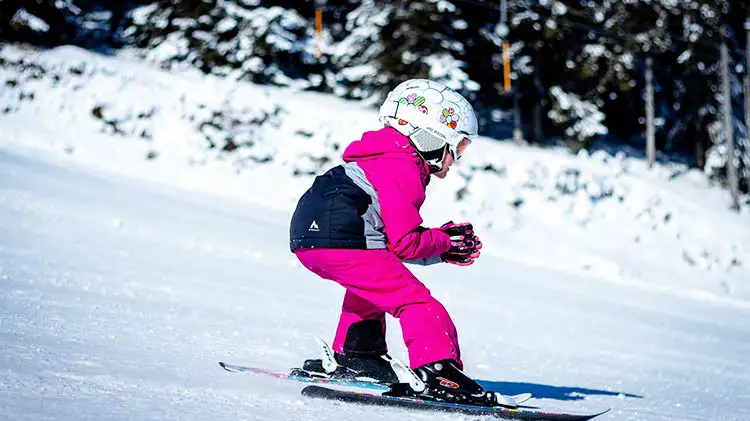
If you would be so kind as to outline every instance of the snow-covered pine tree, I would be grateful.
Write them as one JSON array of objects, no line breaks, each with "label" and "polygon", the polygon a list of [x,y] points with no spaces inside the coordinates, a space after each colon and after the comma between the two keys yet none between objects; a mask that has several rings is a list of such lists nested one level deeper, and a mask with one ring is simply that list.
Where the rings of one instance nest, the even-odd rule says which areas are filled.
[{"label": "snow-covered pine tree", "polygon": [[455,89],[465,93],[478,90],[480,85],[470,79],[465,70],[465,64],[462,59],[465,51],[461,36],[468,26],[458,13],[459,9],[451,1],[423,1],[403,2],[395,0],[363,0],[359,6],[347,15],[346,29],[349,34],[337,44],[333,52],[332,61],[337,72],[335,78],[336,92],[344,96],[377,102],[383,99],[388,91],[401,81],[411,78],[429,78],[440,81]]},{"label": "snow-covered pine tree", "polygon": [[298,85],[304,88],[317,87],[322,83],[322,79],[309,76],[322,73],[322,66],[316,55],[314,40],[314,10],[312,2],[304,2],[309,8],[286,8],[276,5],[264,7],[278,1],[242,0],[161,0],[132,11],[124,35],[138,47],[143,49],[147,59],[173,69],[196,67],[204,72],[253,82],[280,85]]},{"label": "snow-covered pine tree", "polygon": [[591,11],[577,11],[559,2],[522,1],[510,2],[510,19],[511,29],[509,38],[512,42],[514,70],[517,78],[514,82],[516,94],[521,96],[520,102],[525,121],[531,122],[533,107],[541,105],[545,119],[542,123],[548,136],[563,138],[578,147],[586,147],[589,143],[607,132],[605,117],[601,110],[605,103],[602,99],[602,91],[622,79],[628,68],[619,62],[624,51],[618,49],[616,40],[603,38],[592,25],[582,25],[580,15]]},{"label": "snow-covered pine tree", "polygon": [[71,0],[51,1],[41,1],[5,0],[0,3],[0,39],[46,45],[58,45],[73,42],[76,37],[76,29],[75,19],[82,11]]}]

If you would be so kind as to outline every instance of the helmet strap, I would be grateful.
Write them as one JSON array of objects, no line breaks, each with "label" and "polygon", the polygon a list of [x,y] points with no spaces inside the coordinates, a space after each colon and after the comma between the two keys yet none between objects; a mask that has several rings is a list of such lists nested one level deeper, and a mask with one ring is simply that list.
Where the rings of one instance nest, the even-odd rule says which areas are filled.
[{"label": "helmet strap", "polygon": [[419,156],[420,156],[427,165],[431,174],[438,173],[442,168],[442,161],[445,153],[448,146],[447,144],[440,148],[436,150],[424,152],[420,151],[414,144],[410,138],[410,142]]}]

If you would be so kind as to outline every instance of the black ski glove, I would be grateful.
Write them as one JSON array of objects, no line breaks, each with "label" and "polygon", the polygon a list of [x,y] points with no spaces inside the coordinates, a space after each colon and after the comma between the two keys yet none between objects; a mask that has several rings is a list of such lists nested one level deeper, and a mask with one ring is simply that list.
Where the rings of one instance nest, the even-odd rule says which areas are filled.
[{"label": "black ski glove", "polygon": [[449,250],[441,255],[443,262],[449,263],[460,266],[467,266],[473,264],[475,259],[479,257],[482,244],[478,237],[473,233],[473,225],[470,223],[462,223],[456,224],[450,221],[438,228],[449,235],[451,239],[451,246]]}]

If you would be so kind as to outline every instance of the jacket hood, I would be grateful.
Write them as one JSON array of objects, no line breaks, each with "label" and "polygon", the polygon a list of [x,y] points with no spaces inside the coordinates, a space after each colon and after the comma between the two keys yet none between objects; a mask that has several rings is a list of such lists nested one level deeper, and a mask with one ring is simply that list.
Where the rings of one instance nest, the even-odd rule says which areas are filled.
[{"label": "jacket hood", "polygon": [[419,155],[416,150],[407,137],[390,127],[386,127],[380,130],[365,132],[360,140],[352,142],[345,150],[343,154],[343,160],[346,162],[358,162],[384,158],[391,159],[401,159],[412,160],[415,164],[419,166],[425,180],[425,186],[429,180],[430,176],[429,168],[426,163]]}]

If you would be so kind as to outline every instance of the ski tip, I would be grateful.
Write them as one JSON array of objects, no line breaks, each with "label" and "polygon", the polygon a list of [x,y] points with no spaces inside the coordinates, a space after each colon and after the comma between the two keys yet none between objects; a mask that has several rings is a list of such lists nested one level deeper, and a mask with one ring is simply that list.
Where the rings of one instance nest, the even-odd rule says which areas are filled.
[{"label": "ski tip", "polygon": [[581,421],[590,420],[600,416],[607,413],[612,409],[608,408],[604,410],[597,413],[593,413],[588,415],[581,415],[576,417],[577,420]]},{"label": "ski tip", "polygon": [[509,397],[517,404],[519,404],[527,401],[532,398],[533,395],[530,393],[520,393],[522,394],[513,395]]},{"label": "ski tip", "polygon": [[230,371],[225,362],[219,361],[218,364],[224,369],[228,371]]},{"label": "ski tip", "polygon": [[489,392],[494,394],[494,398],[495,402],[501,406],[512,408],[517,408],[521,403],[525,402],[530,399],[531,399],[532,395],[531,393],[524,393],[513,395],[504,395],[498,392]]}]

